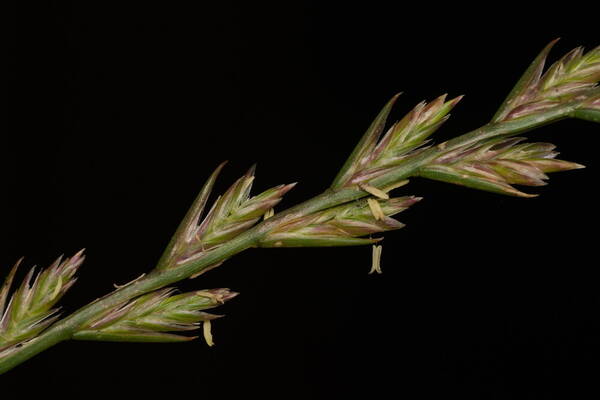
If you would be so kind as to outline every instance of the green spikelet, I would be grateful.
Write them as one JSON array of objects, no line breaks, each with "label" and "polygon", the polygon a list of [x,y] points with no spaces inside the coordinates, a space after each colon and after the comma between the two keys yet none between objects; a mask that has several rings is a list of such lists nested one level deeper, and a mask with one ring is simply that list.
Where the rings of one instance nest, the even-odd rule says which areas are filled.
[{"label": "green spikelet", "polygon": [[[600,45],[586,53],[582,47],[575,48],[553,64],[542,74],[547,56],[557,40],[554,40],[543,49],[524,74],[497,112],[492,121],[493,123],[512,120],[547,110],[570,101],[575,100],[582,102],[580,108],[584,108],[598,98],[597,84],[600,79]],[[573,116],[586,119],[584,113],[580,114],[575,112]]]},{"label": "green spikelet", "polygon": [[42,331],[58,318],[59,309],[53,307],[76,281],[75,274],[77,270],[84,261],[83,250],[73,256],[64,260],[58,258],[52,265],[41,272],[34,279],[35,267],[31,268],[20,286],[7,302],[9,292],[15,274],[22,259],[15,264],[6,279],[0,292],[0,350],[25,340],[32,338]]},{"label": "green spikelet", "polygon": [[254,179],[254,166],[233,184],[223,195],[218,197],[211,208],[201,220],[204,209],[218,175],[224,165],[224,162],[213,173],[207,181],[177,230],[157,268],[162,269],[175,267],[179,264],[201,256],[208,250],[230,240],[254,225],[280,202],[285,194],[297,184],[280,185],[267,190],[251,198],[250,193]]},{"label": "green spikelet", "polygon": [[311,215],[286,221],[269,233],[260,243],[261,247],[342,246],[362,245],[375,243],[381,239],[361,238],[363,236],[403,228],[404,224],[390,217],[406,209],[421,199],[413,196],[406,196],[378,201],[379,206],[384,218],[378,219],[369,205],[369,200],[377,201],[373,199],[365,199],[356,201]]},{"label": "green spikelet", "polygon": [[192,340],[196,338],[172,333],[190,331],[198,329],[201,322],[207,321],[220,317],[202,310],[215,308],[238,294],[227,289],[215,289],[184,293],[175,295],[173,288],[165,288],[142,296],[106,311],[84,325],[74,334],[73,338],[79,340],[113,341],[124,342],[178,342]]},{"label": "green spikelet", "polygon": [[333,189],[349,186],[368,183],[372,180],[388,172],[408,157],[423,148],[429,138],[449,117],[449,113],[456,104],[461,100],[462,96],[446,101],[446,95],[442,95],[430,103],[422,102],[412,109],[406,116],[396,123],[380,138],[388,115],[398,96],[397,94],[386,105],[371,125],[338,175],[332,186]]},{"label": "green spikelet", "polygon": [[473,188],[508,195],[524,197],[534,197],[535,195],[527,194],[516,189],[511,185],[541,186],[546,184],[547,173],[583,168],[580,164],[554,159],[559,154],[553,151],[555,146],[548,143],[520,143],[525,138],[497,138],[472,145],[464,146],[444,154],[419,171],[419,175],[431,179],[462,185]]}]

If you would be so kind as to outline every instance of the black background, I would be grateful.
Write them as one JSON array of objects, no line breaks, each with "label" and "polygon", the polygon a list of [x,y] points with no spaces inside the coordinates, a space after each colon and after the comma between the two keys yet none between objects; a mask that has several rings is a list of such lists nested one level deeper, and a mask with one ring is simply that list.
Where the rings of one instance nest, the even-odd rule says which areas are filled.
[{"label": "black background", "polygon": [[[151,268],[207,175],[222,159],[230,160],[216,188],[220,193],[253,163],[258,162],[256,190],[299,180],[279,209],[305,200],[325,189],[379,108],[397,91],[403,91],[394,115],[397,119],[422,99],[431,99],[443,93],[467,95],[437,136],[439,141],[485,124],[533,57],[550,39],[561,37],[552,59],[578,45],[598,46],[597,13],[587,7],[488,3],[434,5],[429,2],[283,2],[279,4],[256,3],[132,2],[51,2],[23,3],[9,14],[7,115],[3,138],[3,185],[1,275],[23,254],[27,265],[48,265],[59,253],[71,254],[85,246],[88,256],[78,282],[62,302],[69,312]],[[262,397],[288,399],[339,398],[353,394],[420,399],[455,397],[485,399],[577,397],[589,391],[596,397],[600,354],[600,295],[596,273],[596,184],[600,168],[595,155],[599,128],[588,122],[568,120],[545,127],[531,137],[558,144],[563,158],[587,165],[587,169],[553,175],[549,186],[529,191],[542,194],[536,199],[515,199],[418,179],[398,193],[423,195],[426,199],[399,218],[409,226],[385,236],[381,276],[368,275],[371,248],[249,250],[200,279],[180,284],[185,290],[228,286],[242,294],[219,310],[228,316],[213,323],[216,346],[210,349],[201,341],[179,344],[60,343],[0,378],[3,395],[40,387],[47,395],[78,396],[90,394],[144,396],[163,391],[174,396]]]}]

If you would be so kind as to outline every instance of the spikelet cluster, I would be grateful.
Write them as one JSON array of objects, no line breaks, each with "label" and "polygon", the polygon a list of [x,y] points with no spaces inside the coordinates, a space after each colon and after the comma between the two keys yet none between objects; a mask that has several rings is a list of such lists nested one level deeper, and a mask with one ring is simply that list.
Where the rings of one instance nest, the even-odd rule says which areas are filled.
[{"label": "spikelet cluster", "polygon": [[[293,247],[316,246],[341,246],[362,245],[376,242],[381,239],[361,238],[363,236],[403,228],[404,224],[390,217],[406,209],[421,199],[413,196],[406,196],[389,199],[379,199],[371,198],[359,200],[303,217],[285,220],[268,234],[259,244],[263,247]],[[377,204],[375,211],[372,202]]]},{"label": "spikelet cluster", "polygon": [[166,253],[166,259],[160,263],[160,268],[168,268],[201,256],[205,252],[230,240],[254,225],[262,218],[273,214],[273,209],[282,199],[285,194],[294,187],[296,183],[285,185],[279,185],[252,197],[250,196],[254,175],[255,168],[253,167],[245,174],[233,183],[223,195],[219,196],[205,216],[201,218],[205,207],[217,177],[224,164],[221,164],[213,173],[206,183],[178,229]]},{"label": "spikelet cluster", "polygon": [[424,145],[428,143],[428,139],[449,117],[449,113],[456,104],[461,100],[462,96],[446,101],[446,95],[442,95],[429,103],[421,102],[400,120],[393,124],[381,138],[388,116],[399,95],[399,93],[391,99],[381,111],[368,129],[332,184],[333,189],[365,183],[386,173],[402,162],[409,156],[422,149]]},{"label": "spikelet cluster", "polygon": [[597,89],[597,85],[600,78],[600,46],[585,53],[583,47],[578,47],[569,52],[553,64],[543,73],[545,62],[550,51],[556,42],[556,39],[544,49],[532,64],[507,98],[495,116],[492,122],[499,122],[511,120],[530,115],[547,110],[577,98],[584,100],[582,107],[595,109],[600,111],[600,94]]},{"label": "spikelet cluster", "polygon": [[426,166],[419,170],[419,174],[424,177],[502,194],[524,197],[534,197],[535,195],[524,193],[511,185],[541,186],[545,185],[548,178],[547,173],[583,168],[581,164],[555,159],[559,152],[554,152],[555,146],[549,143],[521,143],[525,138],[514,137],[512,138],[498,138],[460,147],[445,153]]},{"label": "spikelet cluster", "polygon": [[269,189],[254,197],[250,197],[250,192],[254,175],[247,174],[239,179],[226,191],[224,195],[218,198],[200,225],[195,229],[194,234],[200,241],[202,248],[210,248],[227,241],[254,225],[263,215],[272,212],[274,206],[280,202],[284,194],[293,188],[296,184],[280,185]]},{"label": "spikelet cluster", "polygon": [[84,261],[83,250],[73,256],[63,260],[61,256],[50,266],[35,275],[35,267],[31,268],[19,287],[10,298],[8,296],[14,277],[22,259],[17,262],[9,273],[0,291],[0,350],[15,344],[34,337],[57,319],[59,308],[54,308],[56,304],[76,281],[75,273]]},{"label": "spikelet cluster", "polygon": [[220,316],[204,312],[203,310],[215,308],[238,294],[227,289],[217,289],[198,291],[174,295],[175,289],[171,288],[165,288],[144,295],[110,309],[91,320],[83,326],[72,337],[79,340],[88,340],[130,342],[177,342],[193,340],[195,337],[171,333],[191,331],[199,328],[200,323],[212,320]]}]

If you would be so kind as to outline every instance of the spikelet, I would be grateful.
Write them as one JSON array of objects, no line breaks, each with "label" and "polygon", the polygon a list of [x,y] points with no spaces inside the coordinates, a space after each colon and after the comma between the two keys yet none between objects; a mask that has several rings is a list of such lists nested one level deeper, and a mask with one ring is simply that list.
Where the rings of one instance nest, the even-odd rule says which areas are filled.
[{"label": "spikelet", "polygon": [[196,243],[192,244],[191,251],[199,248],[208,249],[223,243],[229,240],[253,226],[278,203],[282,200],[283,195],[293,188],[297,184],[279,185],[253,197],[249,196],[252,182],[255,177],[250,172],[233,184],[223,196],[219,197],[202,222],[195,231]]},{"label": "spikelet", "polygon": [[380,138],[390,111],[399,95],[396,95],[386,104],[362,138],[338,174],[331,187],[335,189],[348,186],[357,185],[368,191],[370,181],[388,172],[411,155],[423,149],[429,138],[449,117],[449,113],[462,98],[462,96],[446,101],[446,95],[442,95],[429,103],[421,102],[399,121],[393,124],[391,128]]},{"label": "spikelet", "polygon": [[181,223],[159,263],[158,269],[171,268],[200,256],[206,251],[230,240],[254,225],[264,216],[268,216],[286,193],[297,184],[280,185],[267,190],[251,198],[250,193],[254,179],[255,167],[250,168],[248,172],[236,181],[223,195],[219,196],[202,220],[201,217],[217,177],[225,163],[223,163],[214,171],[205,184],[190,210]]},{"label": "spikelet", "polygon": [[206,326],[210,327],[210,320],[218,318],[218,315],[210,314],[202,311],[217,307],[238,294],[227,289],[216,289],[176,294],[172,288],[165,288],[146,294],[135,299],[119,305],[101,314],[81,327],[74,335],[73,339],[84,340],[111,341],[142,342],[177,342],[193,340],[195,337],[171,333],[191,331],[198,329],[200,324],[208,322],[205,326],[204,334],[207,338],[207,342],[211,345],[206,334]]},{"label": "spikelet", "polygon": [[[580,109],[596,109],[596,116],[600,109],[593,106],[593,100],[598,98],[597,84],[600,79],[600,45],[586,53],[582,47],[575,48],[553,64],[543,73],[546,60],[550,51],[558,40],[554,40],[546,46],[529,67],[495,115],[492,122],[501,122],[515,119],[545,111],[573,100],[580,102]],[[574,116],[584,118],[585,113],[580,114],[575,111]]]},{"label": "spikelet", "polygon": [[17,261],[7,277],[0,291],[0,350],[20,342],[34,337],[55,321],[58,317],[59,308],[53,308],[55,305],[76,281],[75,273],[84,261],[83,249],[73,256],[62,260],[61,256],[50,266],[39,273],[35,276],[35,267],[31,268],[19,288],[13,293],[12,297],[8,300],[9,291],[16,272],[22,260]]},{"label": "spikelet", "polygon": [[[378,201],[372,198],[359,200],[303,217],[286,220],[267,234],[259,245],[263,247],[293,247],[316,246],[346,246],[372,244],[381,239],[361,238],[363,236],[403,228],[404,224],[390,217],[402,211],[422,199],[414,195]],[[372,201],[377,204],[375,212],[372,205]]]},{"label": "spikelet", "polygon": [[547,173],[583,168],[581,164],[555,159],[558,153],[554,151],[555,146],[548,143],[521,143],[525,138],[514,137],[512,138],[498,138],[460,147],[452,151],[444,153],[428,165],[419,171],[419,175],[428,178],[462,185],[482,190],[508,195],[524,197],[534,197],[535,195],[525,193],[516,189],[511,185],[541,186],[546,184]]}]

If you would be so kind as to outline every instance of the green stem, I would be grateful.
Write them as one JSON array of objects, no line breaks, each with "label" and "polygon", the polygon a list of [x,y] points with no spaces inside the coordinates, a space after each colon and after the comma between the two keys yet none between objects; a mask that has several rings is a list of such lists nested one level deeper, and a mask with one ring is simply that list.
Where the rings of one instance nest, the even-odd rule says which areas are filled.
[{"label": "green stem", "polygon": [[[272,229],[285,219],[303,216],[367,196],[366,192],[357,188],[342,188],[336,190],[328,189],[323,193],[305,202],[281,212],[259,224],[219,247],[207,252],[197,259],[190,260],[168,269],[155,270],[143,277],[87,305],[53,325],[39,336],[0,356],[0,375],[46,349],[62,341],[70,339],[81,325],[104,311],[136,297],[187,278],[250,247],[256,247],[262,238]],[[502,135],[515,135],[566,117],[576,109],[577,103],[572,102],[533,116],[525,117],[512,121],[495,124],[490,124],[428,149],[409,158],[392,171],[375,179],[371,184],[378,187],[384,187],[414,175],[423,166],[441,154],[463,145]]]},{"label": "green stem", "polygon": [[573,117],[593,122],[600,123],[600,109],[590,109],[592,108],[587,109],[582,109],[577,110],[573,113]]}]

